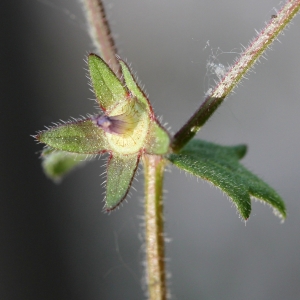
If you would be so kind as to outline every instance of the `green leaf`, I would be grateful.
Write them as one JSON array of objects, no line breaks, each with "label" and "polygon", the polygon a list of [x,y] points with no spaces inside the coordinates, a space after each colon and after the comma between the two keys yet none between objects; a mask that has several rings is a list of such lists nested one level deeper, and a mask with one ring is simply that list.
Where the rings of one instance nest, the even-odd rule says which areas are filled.
[{"label": "green leaf", "polygon": [[90,54],[88,58],[88,62],[92,84],[99,104],[104,111],[113,109],[114,105],[122,101],[126,101],[127,92],[120,81],[117,77],[109,67],[100,57],[95,54]]},{"label": "green leaf", "polygon": [[128,67],[123,60],[119,60],[122,70],[122,72],[127,88],[129,89],[133,96],[134,96],[140,101],[145,104],[148,110],[150,110],[150,107],[148,99],[146,98],[144,94],[141,90],[139,86],[137,84]]},{"label": "green leaf", "polygon": [[76,167],[85,163],[86,161],[86,154],[77,154],[65,152],[64,151],[54,150],[46,147],[43,151],[41,156],[43,160],[42,162],[42,166],[45,173],[49,178],[58,183],[62,178],[62,177],[66,175]]},{"label": "green leaf", "polygon": [[40,133],[36,136],[37,140],[55,149],[74,153],[87,154],[97,154],[109,149],[108,147],[104,131],[91,120],[84,120],[57,126],[49,129]]},{"label": "green leaf", "polygon": [[139,155],[136,154],[132,155],[127,155],[117,156],[117,155],[110,157],[108,162],[107,173],[106,200],[105,210],[110,211],[117,207],[126,196],[128,192],[136,170],[138,165],[139,159]]},{"label": "green leaf", "polygon": [[180,153],[169,155],[168,159],[179,168],[184,170],[194,175],[210,182],[221,189],[225,193],[227,194],[236,206],[238,211],[244,219],[248,219],[251,211],[251,197],[261,200],[272,206],[275,214],[284,219],[286,215],[285,205],[280,196],[267,184],[240,164],[239,161],[246,153],[246,145],[240,145],[232,147],[226,146],[222,146],[199,140],[192,140],[182,149]]},{"label": "green leaf", "polygon": [[145,149],[148,154],[153,154],[160,155],[165,154],[168,152],[170,143],[170,138],[168,134],[160,125],[155,122],[151,122],[150,124],[148,140]]}]

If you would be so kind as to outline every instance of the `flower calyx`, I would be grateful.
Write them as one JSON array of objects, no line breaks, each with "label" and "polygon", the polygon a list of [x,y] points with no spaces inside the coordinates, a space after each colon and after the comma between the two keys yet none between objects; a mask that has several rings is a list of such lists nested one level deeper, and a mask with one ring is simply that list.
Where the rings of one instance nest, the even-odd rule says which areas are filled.
[{"label": "flower calyx", "polygon": [[170,138],[167,132],[159,123],[148,100],[136,82],[127,65],[119,58],[125,85],[121,82],[105,62],[98,56],[90,53],[88,60],[91,82],[99,105],[104,114],[92,116],[83,120],[68,122],[38,133],[35,138],[42,143],[46,144],[48,148],[57,151],[50,151],[44,156],[44,169],[48,160],[56,152],[66,152],[70,160],[70,155],[95,154],[106,152],[110,154],[107,165],[107,170],[105,210],[109,211],[117,207],[126,196],[137,168],[140,158],[144,153],[152,155],[165,155],[169,150]]}]

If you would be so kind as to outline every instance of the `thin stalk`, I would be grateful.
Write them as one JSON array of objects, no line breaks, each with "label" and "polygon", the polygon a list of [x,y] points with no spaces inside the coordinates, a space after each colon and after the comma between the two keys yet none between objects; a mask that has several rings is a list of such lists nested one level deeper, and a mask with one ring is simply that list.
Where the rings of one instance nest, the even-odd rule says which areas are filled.
[{"label": "thin stalk", "polygon": [[119,63],[116,57],[117,51],[106,16],[104,6],[101,0],[82,0],[85,10],[89,26],[89,30],[91,38],[97,50],[101,56],[104,60],[116,74],[120,80],[123,80],[121,75],[121,68]]},{"label": "thin stalk", "polygon": [[172,142],[172,148],[174,152],[178,152],[187,142],[193,138],[195,134],[199,131],[204,124],[211,116],[223,101],[237,85],[246,73],[255,63],[270,45],[286,27],[291,21],[294,16],[299,12],[300,6],[300,0],[288,0],[277,14],[272,16],[264,29],[260,32],[250,45],[240,56],[232,67],[217,85],[212,93],[208,96],[200,107],[191,117],[188,121],[175,135]]},{"label": "thin stalk", "polygon": [[145,155],[143,159],[144,163],[145,191],[145,219],[146,241],[147,280],[148,286],[149,299],[154,300],[163,300],[167,299],[166,276],[164,253],[164,229],[163,206],[163,178],[165,162],[161,156]]}]

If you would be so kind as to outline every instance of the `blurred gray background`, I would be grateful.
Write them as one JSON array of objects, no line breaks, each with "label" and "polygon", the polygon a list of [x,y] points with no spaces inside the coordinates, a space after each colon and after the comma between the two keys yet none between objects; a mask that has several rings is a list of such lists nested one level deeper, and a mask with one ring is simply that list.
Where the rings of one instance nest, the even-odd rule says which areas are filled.
[{"label": "blurred gray background", "polygon": [[[85,20],[78,1],[64,0],[38,1],[34,0],[2,1],[0,10],[1,56],[1,114],[0,263],[0,298],[4,300],[27,299],[143,299],[144,260],[142,224],[143,181],[141,174],[130,199],[121,208],[110,215],[102,214],[101,161],[94,162],[74,172],[59,185],[54,184],[43,175],[37,153],[43,148],[34,142],[30,135],[58,120],[94,112],[94,102],[87,100],[93,97],[87,84],[84,58],[93,48],[86,29]],[[277,190],[286,202],[289,216],[284,224],[272,214],[271,208],[255,202],[250,219],[245,226],[228,200],[220,191],[171,167],[165,178],[165,201],[166,233],[173,240],[167,244],[168,270],[172,274],[170,288],[173,299],[221,299],[225,300],[278,299],[300,299],[300,202],[299,161],[300,63],[299,57],[300,33],[300,16],[267,54],[267,60],[262,60],[228,99],[199,133],[199,138],[228,145],[247,143],[250,149],[243,163]],[[279,0],[225,1],[113,0],[104,2],[121,57],[130,62],[144,84],[156,111],[176,132],[200,104],[214,77],[206,68],[207,62],[226,65],[231,64],[237,55],[228,52],[240,52],[241,46],[247,44],[275,11]]]}]

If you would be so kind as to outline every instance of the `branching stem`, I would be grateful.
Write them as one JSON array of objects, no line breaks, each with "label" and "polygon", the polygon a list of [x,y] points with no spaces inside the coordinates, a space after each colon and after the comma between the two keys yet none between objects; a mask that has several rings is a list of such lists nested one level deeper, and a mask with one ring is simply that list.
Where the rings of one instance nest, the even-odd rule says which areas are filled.
[{"label": "branching stem", "polygon": [[175,135],[172,144],[172,148],[174,152],[178,152],[186,143],[194,137],[194,136],[211,116],[218,107],[240,81],[248,70],[254,65],[257,60],[278,36],[283,31],[300,9],[300,0],[288,0],[283,6],[277,15],[270,16],[270,20],[265,27],[245,50],[225,76],[222,79],[209,96],[205,100],[198,110],[194,113],[188,121]]},{"label": "branching stem", "polygon": [[[244,52],[240,56],[232,67],[200,107],[189,120],[176,134],[172,142],[172,148],[174,152],[178,152],[197,132],[209,118],[232,90],[240,81],[248,70],[254,65],[257,60],[284,29],[300,9],[300,0],[289,0],[284,5],[277,15],[272,16],[264,29],[258,35]],[[149,299],[154,300],[167,300],[166,273],[164,255],[164,232],[163,203],[163,178],[165,163],[164,159],[160,156],[148,155],[144,155],[145,193],[146,250],[147,262],[147,275]],[[96,47],[110,67],[114,70],[118,77],[122,80],[120,65],[116,57],[116,49],[105,14],[103,5],[101,0],[82,0],[85,7],[87,16],[90,26],[90,33]]]}]

